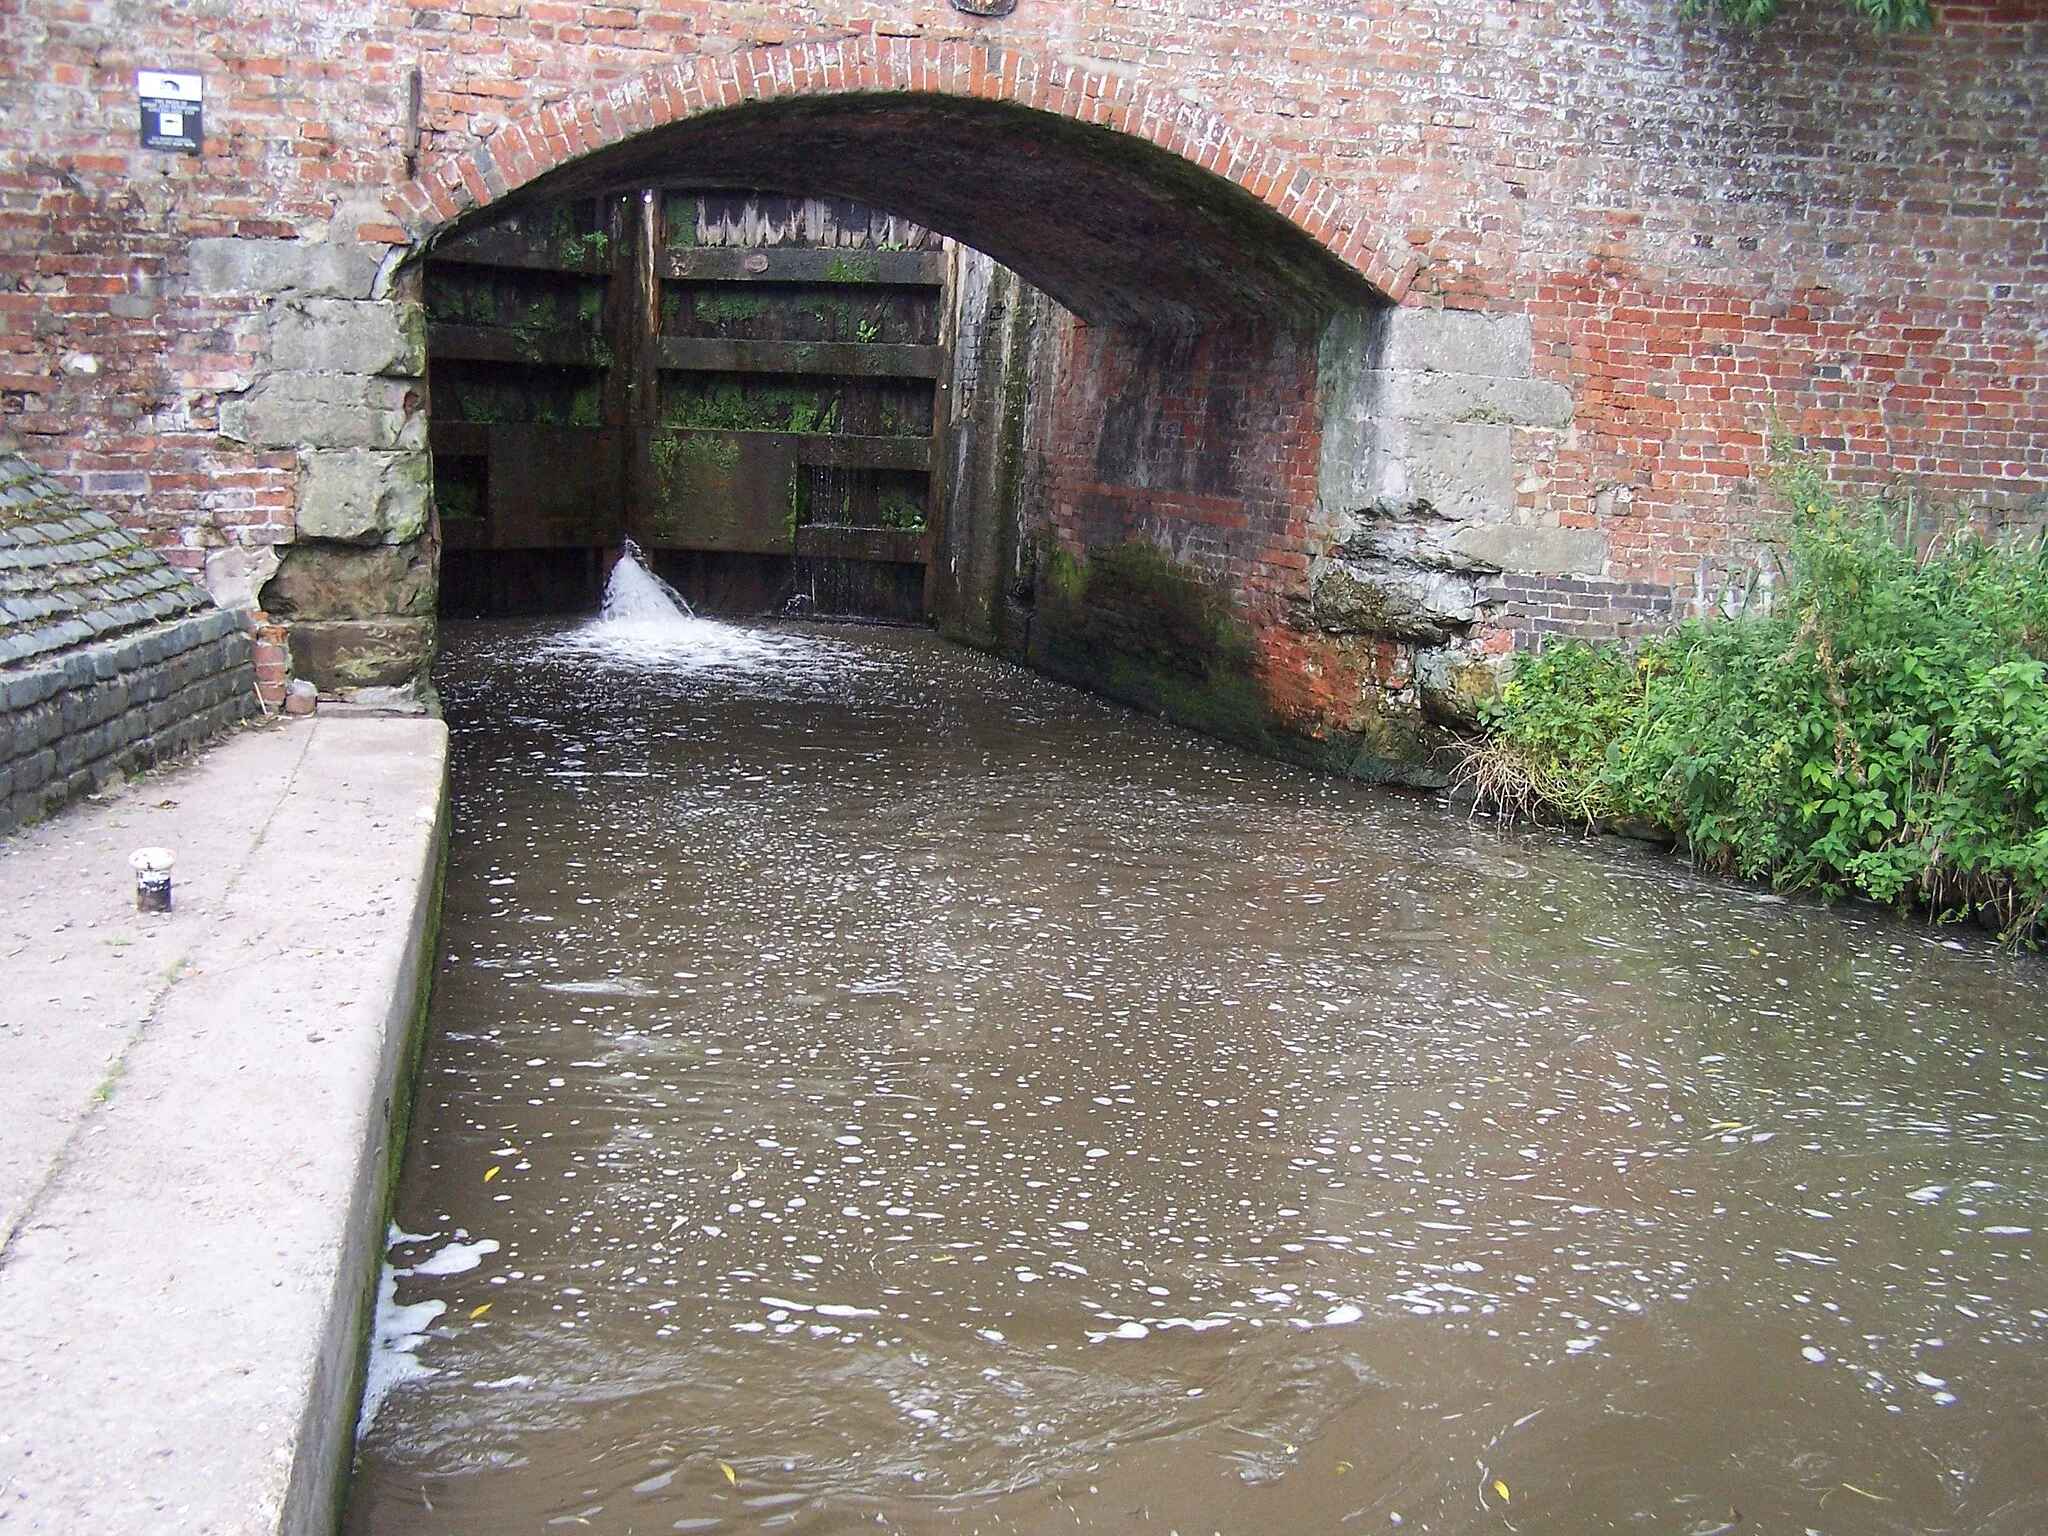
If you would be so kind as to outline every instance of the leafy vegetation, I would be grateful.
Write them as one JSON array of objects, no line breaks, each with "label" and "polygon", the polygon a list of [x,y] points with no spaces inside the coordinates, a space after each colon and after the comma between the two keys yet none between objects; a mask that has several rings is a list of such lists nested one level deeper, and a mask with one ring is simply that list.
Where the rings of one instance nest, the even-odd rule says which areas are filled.
[{"label": "leafy vegetation", "polygon": [[877,497],[877,517],[881,526],[892,529],[908,531],[923,531],[926,526],[926,511],[920,501],[901,487],[885,486]]},{"label": "leafy vegetation", "polygon": [[840,430],[840,397],[835,387],[811,385],[771,385],[755,382],[740,383],[721,379],[688,390],[678,389],[664,396],[660,423],[667,427],[709,430],[831,434]]},{"label": "leafy vegetation", "polygon": [[[1932,25],[1932,0],[1847,0],[1854,9],[1871,18],[1877,31],[1924,30]],[[1680,14],[1691,18],[1710,9],[1746,25],[1760,26],[1774,20],[1782,10],[1782,0],[1681,0]]]},{"label": "leafy vegetation", "polygon": [[1707,867],[1834,895],[1854,890],[1886,903],[1925,903],[1942,915],[1987,914],[2013,938],[2035,930],[2048,907],[2048,539],[2003,544],[1954,528],[1917,551],[1899,505],[1843,502],[1809,462],[1781,463],[1778,482],[1792,509],[1787,586],[1768,615],[1693,622],[1633,649],[1565,641],[1523,657],[1487,716],[1488,738],[1467,762],[1467,780],[1483,806],[1496,811],[1653,828],[1677,838]]}]

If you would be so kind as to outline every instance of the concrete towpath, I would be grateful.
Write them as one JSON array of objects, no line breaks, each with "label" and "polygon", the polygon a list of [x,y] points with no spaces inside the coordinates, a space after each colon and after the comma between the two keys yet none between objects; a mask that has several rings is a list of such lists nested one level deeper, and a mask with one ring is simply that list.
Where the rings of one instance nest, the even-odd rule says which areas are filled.
[{"label": "concrete towpath", "polygon": [[[445,818],[446,730],[437,720],[321,716],[239,733],[189,764],[151,775],[0,842],[0,1458],[0,1532],[317,1532],[332,1528],[349,1450],[362,1332],[373,1291],[407,1059],[427,975]],[[128,853],[146,845],[175,852],[173,912],[137,913]]]}]

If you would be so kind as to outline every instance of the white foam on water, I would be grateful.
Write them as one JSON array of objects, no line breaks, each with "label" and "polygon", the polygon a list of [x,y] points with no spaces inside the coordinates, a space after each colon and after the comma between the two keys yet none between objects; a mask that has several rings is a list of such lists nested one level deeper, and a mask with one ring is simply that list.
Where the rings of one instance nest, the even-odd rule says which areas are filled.
[{"label": "white foam on water", "polygon": [[542,990],[561,994],[642,997],[658,996],[655,989],[639,979],[621,977],[607,980],[539,983]]},{"label": "white foam on water", "polygon": [[695,615],[681,597],[649,569],[630,542],[608,579],[599,617],[542,646],[537,653],[542,659],[565,659],[671,672],[822,678],[839,676],[861,664],[855,651],[829,638],[745,627]]},{"label": "white foam on water", "polygon": [[501,1250],[497,1240],[487,1238],[466,1244],[457,1242],[448,1244],[411,1269],[394,1271],[398,1274],[413,1275],[444,1276],[465,1273],[478,1267],[484,1256]]},{"label": "white foam on water", "polygon": [[415,1355],[434,1321],[448,1309],[445,1300],[431,1299],[403,1307],[394,1301],[399,1272],[387,1264],[382,1269],[358,1426],[358,1438],[368,1434],[387,1395],[400,1384],[438,1375],[437,1371],[420,1363]]}]

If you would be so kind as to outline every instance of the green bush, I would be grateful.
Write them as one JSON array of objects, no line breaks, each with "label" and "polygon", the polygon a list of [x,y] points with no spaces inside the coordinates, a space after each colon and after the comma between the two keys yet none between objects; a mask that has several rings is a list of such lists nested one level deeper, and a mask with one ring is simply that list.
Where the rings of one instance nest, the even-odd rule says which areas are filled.
[{"label": "green bush", "polygon": [[1901,536],[1899,510],[1883,501],[1845,505],[1810,463],[1785,464],[1777,478],[1792,508],[1786,587],[1768,615],[1692,622],[1632,650],[1566,641],[1522,657],[1486,719],[1489,735],[1468,769],[1477,795],[1493,809],[1662,828],[1708,867],[1834,895],[1853,890],[1889,903],[1925,902],[1944,914],[1991,913],[2012,937],[2034,929],[2048,905],[2048,542],[2000,545],[1963,530],[1941,536],[1922,554]]}]

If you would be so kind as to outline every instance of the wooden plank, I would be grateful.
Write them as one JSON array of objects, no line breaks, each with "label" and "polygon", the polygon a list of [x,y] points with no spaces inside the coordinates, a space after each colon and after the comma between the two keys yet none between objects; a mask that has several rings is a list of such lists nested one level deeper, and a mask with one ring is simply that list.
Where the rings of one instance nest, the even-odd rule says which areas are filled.
[{"label": "wooden plank", "polygon": [[456,457],[485,457],[489,450],[489,429],[487,425],[451,420],[432,420],[429,427],[430,447],[435,454]]},{"label": "wooden plank", "polygon": [[930,472],[934,447],[931,438],[733,431],[725,429],[661,428],[665,432],[769,443],[777,453],[797,465],[842,468]]},{"label": "wooden plank", "polygon": [[662,251],[656,259],[661,276],[670,280],[799,283],[808,284],[878,284],[898,286],[943,287],[947,260],[940,252],[815,248],[785,248],[694,247]]},{"label": "wooden plank", "polygon": [[809,466],[930,472],[933,461],[933,440],[925,437],[887,437],[817,434],[774,434],[790,438],[793,458],[796,463]]},{"label": "wooden plank", "polygon": [[490,528],[487,519],[471,517],[444,518],[441,523],[443,550],[482,549],[491,547]]},{"label": "wooden plank", "polygon": [[939,378],[945,370],[945,353],[939,346],[849,342],[778,342],[706,338],[662,337],[658,350],[660,367],[687,371],[895,378]]},{"label": "wooden plank", "polygon": [[522,424],[489,426],[488,506],[494,548],[569,547],[617,543],[622,518],[620,438],[610,429],[550,425]]},{"label": "wooden plank", "polygon": [[641,434],[638,457],[646,467],[651,501],[644,523],[645,541],[655,547],[775,554],[790,554],[793,542],[791,479],[795,472],[789,435],[654,429]]},{"label": "wooden plank", "polygon": [[560,366],[609,367],[612,351],[602,338],[572,331],[524,331],[511,328],[438,323],[429,326],[429,354],[438,359]]},{"label": "wooden plank", "polygon": [[526,232],[481,228],[433,249],[431,261],[608,276],[613,270],[613,245],[608,239],[603,246],[577,238],[550,242]]},{"label": "wooden plank", "polygon": [[927,534],[921,531],[808,524],[795,529],[795,552],[798,556],[853,559],[892,563],[921,564],[927,560]]}]

